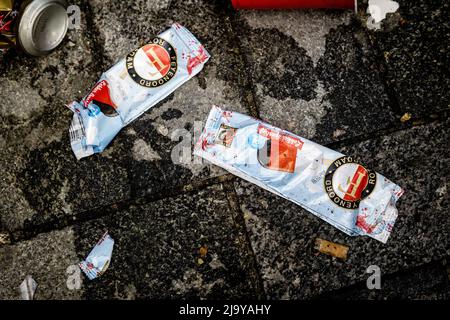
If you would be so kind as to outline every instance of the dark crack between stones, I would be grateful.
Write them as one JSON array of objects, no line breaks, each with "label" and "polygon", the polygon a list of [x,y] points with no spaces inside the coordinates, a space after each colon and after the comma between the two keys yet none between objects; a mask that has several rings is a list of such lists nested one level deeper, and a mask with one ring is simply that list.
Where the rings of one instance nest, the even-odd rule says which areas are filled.
[{"label": "dark crack between stones", "polygon": [[172,197],[180,194],[196,192],[204,189],[210,186],[224,183],[235,179],[234,175],[226,174],[222,176],[211,178],[188,184],[176,186],[170,189],[162,190],[152,194],[139,197],[131,198],[127,199],[88,210],[79,212],[72,216],[68,216],[63,218],[57,218],[45,221],[44,223],[30,225],[30,227],[26,227],[8,232],[11,238],[11,244],[26,240],[32,239],[40,234],[63,229],[67,227],[112,215],[133,206],[151,203],[160,200]]},{"label": "dark crack between stones", "polygon": [[[237,55],[239,60],[241,64],[242,70],[247,70],[249,67],[249,62],[245,54],[243,54],[243,46],[241,42],[239,37],[238,26],[241,25],[241,21],[239,21],[236,11],[232,9],[230,4],[227,5],[226,12],[230,17],[229,27],[231,31],[238,50],[240,52],[233,52],[233,54]],[[247,72],[244,72],[242,87],[243,89],[243,101],[245,105],[249,111],[250,115],[254,117],[259,118],[260,113],[256,101],[256,90],[250,77]]]},{"label": "dark crack between stones", "polygon": [[223,183],[230,207],[233,213],[232,217],[236,228],[241,236],[240,239],[240,244],[245,252],[252,258],[248,263],[250,265],[248,266],[251,272],[250,276],[253,284],[255,288],[257,299],[262,300],[267,296],[265,291],[262,277],[259,271],[256,255],[251,244],[250,238],[245,224],[244,215],[240,207],[239,198],[234,187],[232,182],[228,181]]}]

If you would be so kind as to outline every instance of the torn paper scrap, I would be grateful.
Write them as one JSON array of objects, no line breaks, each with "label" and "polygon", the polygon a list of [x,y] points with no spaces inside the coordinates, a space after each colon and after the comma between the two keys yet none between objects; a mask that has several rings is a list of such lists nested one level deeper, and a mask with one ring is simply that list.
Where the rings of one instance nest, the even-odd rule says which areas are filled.
[{"label": "torn paper scrap", "polygon": [[33,279],[31,275],[27,275],[19,287],[22,301],[23,300],[33,300],[37,285],[36,281]]},{"label": "torn paper scrap", "polygon": [[86,259],[79,264],[80,268],[86,275],[91,281],[104,273],[107,269],[110,263],[111,258],[114,244],[114,241],[107,232],[106,232],[99,241],[89,254]]}]

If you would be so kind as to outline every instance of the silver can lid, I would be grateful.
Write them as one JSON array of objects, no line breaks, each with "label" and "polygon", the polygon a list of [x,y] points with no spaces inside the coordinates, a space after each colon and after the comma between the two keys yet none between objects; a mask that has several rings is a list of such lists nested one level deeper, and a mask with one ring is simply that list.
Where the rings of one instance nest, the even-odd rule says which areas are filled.
[{"label": "silver can lid", "polygon": [[18,30],[18,38],[20,45],[26,53],[36,56],[41,56],[47,54],[56,48],[63,40],[67,32],[68,26],[68,18],[65,0],[33,0],[24,8],[19,19]]}]

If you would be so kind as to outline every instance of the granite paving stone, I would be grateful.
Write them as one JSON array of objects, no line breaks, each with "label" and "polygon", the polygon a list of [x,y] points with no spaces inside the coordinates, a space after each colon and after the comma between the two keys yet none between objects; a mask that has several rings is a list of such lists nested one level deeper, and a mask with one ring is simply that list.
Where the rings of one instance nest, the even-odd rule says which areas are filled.
[{"label": "granite paving stone", "polygon": [[[221,186],[217,185],[198,192],[177,196],[141,206],[132,206],[127,210],[119,212],[112,217],[106,217],[75,226],[74,231],[76,240],[77,252],[87,253],[100,236],[107,230],[115,241],[112,262],[107,272],[95,281],[84,283],[85,298],[92,299],[119,298],[133,298],[137,299],[152,298],[194,298],[211,299],[257,297],[248,272],[253,272],[247,266],[248,256],[242,248],[240,231],[235,228],[226,193]],[[207,252],[204,256],[200,251],[201,247]]]},{"label": "granite paving stone", "polygon": [[386,90],[384,81],[379,71],[379,62],[376,49],[371,45],[366,30],[351,11],[323,10],[301,10],[297,11],[238,11],[236,22],[247,64],[247,71],[251,78],[260,117],[264,120],[300,135],[324,143],[345,139],[392,126],[397,122]]},{"label": "granite paving stone", "polygon": [[400,299],[429,300],[448,300],[450,292],[450,287],[448,274],[446,268],[447,261],[443,260],[425,265],[381,278],[380,289],[368,289],[366,282],[360,283],[359,284],[320,296],[319,299],[358,300],[366,299],[377,300],[396,300]]},{"label": "granite paving stone", "polygon": [[35,300],[61,299],[80,299],[83,291],[82,282],[81,280],[79,290],[72,290],[69,288],[75,288],[71,284],[67,285],[70,276],[76,276],[80,274],[80,269],[76,265],[79,261],[75,250],[74,239],[74,233],[69,227],[62,230],[41,234],[31,240],[23,241],[17,244],[2,246],[0,248],[0,269],[2,272],[0,279],[0,300],[16,300],[21,299],[19,287],[27,275],[31,275],[38,285],[34,297]]},{"label": "granite paving stone", "polygon": [[450,94],[449,93],[450,79],[448,75],[450,56],[450,25],[449,21],[450,7],[448,2],[428,0],[417,2],[411,2],[403,0],[397,0],[400,6],[396,14],[389,14],[379,30],[374,30],[369,33],[373,43],[378,47],[384,58],[386,71],[386,80],[391,91],[396,100],[401,113],[409,113],[415,118],[440,112],[449,109]]},{"label": "granite paving stone", "polygon": [[[227,196],[222,185],[217,185],[200,191],[172,197],[143,205],[133,205],[123,210],[118,210],[107,216],[74,225],[61,230],[41,234],[29,240],[0,247],[0,268],[2,272],[0,279],[0,299],[19,299],[18,287],[27,274],[31,274],[39,286],[35,299],[138,299],[187,298],[198,299],[257,298],[257,292],[249,274],[256,271],[251,268],[251,257],[244,248],[245,236],[235,225]],[[87,279],[81,271],[77,273],[71,268],[86,257],[97,242],[107,230],[115,241],[110,266],[102,276],[92,281]],[[78,289],[74,289],[73,279],[79,279],[80,285]]]}]

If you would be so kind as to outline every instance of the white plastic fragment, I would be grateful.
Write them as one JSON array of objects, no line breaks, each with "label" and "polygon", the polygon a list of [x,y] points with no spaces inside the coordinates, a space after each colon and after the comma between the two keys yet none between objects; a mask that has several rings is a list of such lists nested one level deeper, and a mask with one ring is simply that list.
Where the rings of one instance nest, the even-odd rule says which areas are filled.
[{"label": "white plastic fragment", "polygon": [[381,21],[386,18],[387,13],[394,13],[399,9],[399,5],[396,1],[388,0],[369,0],[369,4],[368,7],[367,12],[370,16],[367,21],[367,28],[374,30],[379,30],[381,27]]},{"label": "white plastic fragment", "polygon": [[19,288],[20,289],[21,297],[22,300],[33,300],[35,291],[36,291],[37,285],[36,281],[33,279],[31,275],[27,275],[21,284]]},{"label": "white plastic fragment", "polygon": [[114,244],[114,240],[109,236],[108,232],[106,232],[99,241],[89,254],[86,259],[79,264],[79,266],[89,279],[92,280],[98,277],[104,273],[107,269],[110,263]]}]

